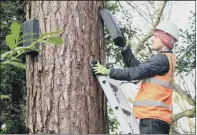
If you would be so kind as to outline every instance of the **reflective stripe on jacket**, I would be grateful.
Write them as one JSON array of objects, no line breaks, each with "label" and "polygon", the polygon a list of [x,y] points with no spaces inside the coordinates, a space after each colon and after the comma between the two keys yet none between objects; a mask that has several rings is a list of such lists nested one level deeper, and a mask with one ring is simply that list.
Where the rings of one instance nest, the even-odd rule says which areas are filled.
[{"label": "reflective stripe on jacket", "polygon": [[172,96],[173,92],[174,76],[174,71],[176,62],[175,57],[172,53],[163,53],[168,57],[169,65],[170,65],[169,70],[167,74],[161,76],[157,75],[153,77],[145,79],[142,81],[140,89],[138,93],[137,94],[135,101],[133,105],[134,107],[134,111],[135,115],[138,119],[149,118],[154,118],[163,120],[169,123],[170,124],[171,123],[172,107]]}]

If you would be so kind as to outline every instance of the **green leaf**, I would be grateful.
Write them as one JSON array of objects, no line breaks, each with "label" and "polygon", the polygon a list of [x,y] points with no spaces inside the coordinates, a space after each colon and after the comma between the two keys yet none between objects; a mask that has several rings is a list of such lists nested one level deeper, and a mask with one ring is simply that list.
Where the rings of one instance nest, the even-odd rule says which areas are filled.
[{"label": "green leaf", "polygon": [[11,35],[7,35],[6,38],[6,42],[9,47],[11,50],[15,48],[15,38]]},{"label": "green leaf", "polygon": [[45,41],[48,43],[56,45],[63,44],[63,39],[59,37],[55,37],[51,36],[53,37],[48,37]]},{"label": "green leaf", "polygon": [[13,38],[14,36],[16,40],[18,40],[20,32],[20,24],[16,22],[13,22],[11,25],[11,32],[13,36]]},{"label": "green leaf", "polygon": [[6,64],[2,64],[2,61],[0,64],[0,69],[7,69],[7,65]]},{"label": "green leaf", "polygon": [[62,30],[58,29],[60,30],[58,30],[54,32],[47,32],[43,34],[38,38],[40,39],[46,37],[53,34],[58,34],[64,31]]},{"label": "green leaf", "polygon": [[16,67],[25,69],[25,65],[23,63],[12,61],[3,61],[5,62],[1,62],[1,66],[4,65],[12,65]]},{"label": "green leaf", "polygon": [[27,50],[28,51],[34,51],[41,52],[41,50],[33,48],[30,48],[29,46],[27,47],[16,47],[14,50],[18,52],[23,52]]},{"label": "green leaf", "polygon": [[37,33],[29,33],[22,35],[19,39],[19,41],[26,36],[31,36],[32,37]]},{"label": "green leaf", "polygon": [[37,41],[37,39],[30,38],[30,39],[25,40],[21,40],[21,41],[17,43],[19,44],[23,43],[28,42],[30,41],[31,43],[35,41]]},{"label": "green leaf", "polygon": [[18,51],[24,51],[29,48],[27,47],[17,47],[13,50]]},{"label": "green leaf", "polygon": [[0,99],[10,99],[10,96],[8,95],[0,95]]},{"label": "green leaf", "polygon": [[9,51],[1,54],[1,58],[3,59],[7,56],[9,56],[10,58],[12,51]]},{"label": "green leaf", "polygon": [[11,57],[11,59],[9,60],[16,62],[22,62],[22,60],[18,59],[15,57]]},{"label": "green leaf", "polygon": [[18,62],[12,61],[11,62],[7,63],[16,67],[25,69],[25,64]]}]

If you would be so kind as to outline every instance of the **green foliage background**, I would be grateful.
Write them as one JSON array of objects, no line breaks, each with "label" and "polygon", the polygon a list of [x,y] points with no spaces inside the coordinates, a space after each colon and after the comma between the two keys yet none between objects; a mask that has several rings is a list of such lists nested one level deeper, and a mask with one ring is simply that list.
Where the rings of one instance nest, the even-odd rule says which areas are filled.
[{"label": "green foliage background", "polygon": [[[6,128],[2,128],[0,129],[0,133],[8,134],[15,133],[26,133],[24,114],[25,96],[26,95],[25,88],[25,71],[22,69],[11,66],[10,66],[5,69],[0,68],[0,82],[1,82],[0,86],[1,102],[0,100],[1,107],[0,105],[1,113],[0,126],[2,126],[2,124],[6,124]],[[0,47],[1,53],[2,53],[9,50],[8,46],[6,45],[5,38],[6,35],[10,34],[10,27],[11,23],[15,21],[22,22],[24,21],[25,12],[22,6],[23,2],[21,1],[16,1],[14,0],[12,1],[1,2],[0,9],[1,18],[0,16],[1,22],[0,26],[1,25]],[[3,98],[2,94],[3,95],[7,95],[10,97],[8,98]]]}]

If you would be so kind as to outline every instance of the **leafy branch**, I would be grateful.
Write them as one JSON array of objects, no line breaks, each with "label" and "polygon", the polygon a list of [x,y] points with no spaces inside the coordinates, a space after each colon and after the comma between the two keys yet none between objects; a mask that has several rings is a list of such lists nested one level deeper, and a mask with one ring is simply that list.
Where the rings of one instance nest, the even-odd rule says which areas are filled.
[{"label": "leafy branch", "polygon": [[180,113],[176,114],[172,116],[172,123],[177,121],[179,119],[183,117],[187,117],[191,118],[195,117],[196,113],[195,114],[196,109],[194,106],[193,108],[186,111],[184,111]]},{"label": "leafy branch", "polygon": [[179,85],[175,83],[174,85],[174,89],[183,99],[187,100],[187,101],[190,105],[195,106],[195,102],[196,103],[194,99],[193,100],[189,94],[186,94],[188,93],[184,91]]},{"label": "leafy branch", "polygon": [[[56,36],[63,31],[59,30],[58,30],[54,32],[48,32],[43,34],[36,39],[33,39],[23,40],[23,37],[28,35],[32,36],[36,34],[34,33],[30,33],[20,36],[21,30],[21,26],[19,23],[15,22],[14,21],[11,25],[11,34],[7,35],[5,39],[6,43],[10,50],[5,52],[1,54],[1,60],[0,65],[1,63],[1,68],[6,68],[7,65],[11,65],[16,66],[16,67],[25,69],[25,64],[23,64],[19,58],[22,55],[27,51],[35,51],[40,52],[40,50],[35,48],[35,45],[38,43],[45,43],[55,45],[59,45],[63,44],[63,39],[59,37]],[[23,47],[19,46],[22,42],[23,43],[28,41],[32,41],[32,43],[28,46]]]}]

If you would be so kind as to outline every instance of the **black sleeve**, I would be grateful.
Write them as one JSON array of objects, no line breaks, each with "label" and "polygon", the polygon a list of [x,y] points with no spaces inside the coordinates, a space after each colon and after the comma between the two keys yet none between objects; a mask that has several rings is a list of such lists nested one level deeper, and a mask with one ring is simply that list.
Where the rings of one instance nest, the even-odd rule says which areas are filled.
[{"label": "black sleeve", "polygon": [[110,73],[109,74],[110,78],[112,78],[118,80],[124,80],[128,81],[135,80],[140,80],[152,77],[158,75],[163,75],[167,73],[169,69],[169,62],[167,56],[163,54],[159,54],[155,55],[149,60],[143,63],[141,63],[137,66],[135,67],[131,67],[122,69],[116,68],[110,69]]},{"label": "black sleeve", "polygon": [[128,46],[127,49],[126,49],[121,52],[124,59],[124,61],[127,67],[135,67],[139,65],[140,63],[141,62],[137,60],[133,54],[130,48]]}]

